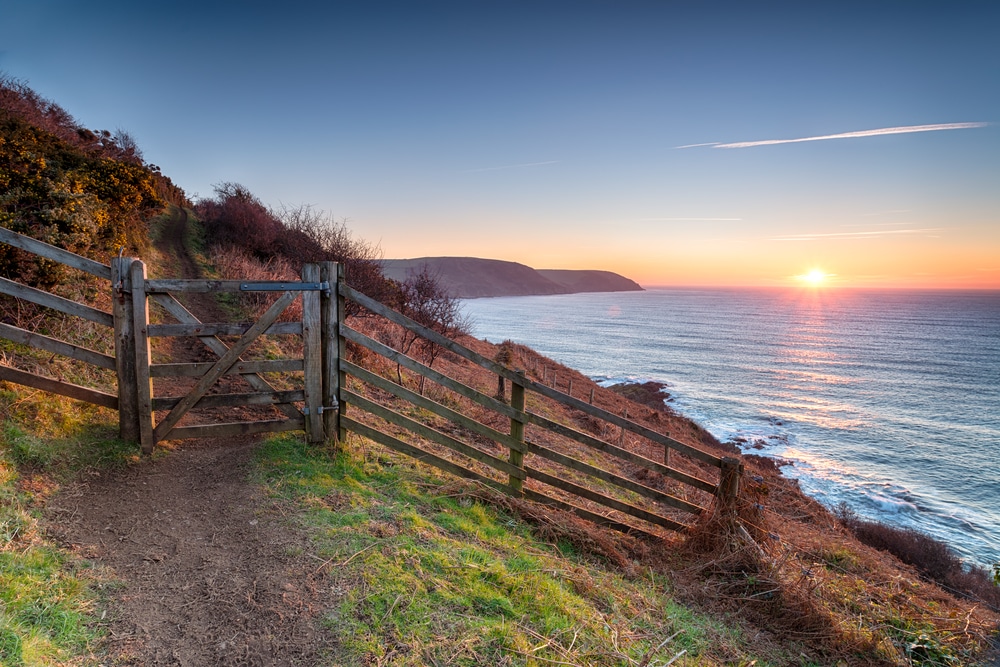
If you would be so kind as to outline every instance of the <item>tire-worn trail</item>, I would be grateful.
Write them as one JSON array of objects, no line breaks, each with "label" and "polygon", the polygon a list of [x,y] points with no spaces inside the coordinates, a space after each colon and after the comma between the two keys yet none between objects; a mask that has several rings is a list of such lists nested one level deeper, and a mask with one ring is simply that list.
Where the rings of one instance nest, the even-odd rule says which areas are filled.
[{"label": "tire-worn trail", "polygon": [[[319,628],[325,578],[309,555],[309,540],[282,516],[280,504],[266,498],[259,487],[248,480],[255,438],[181,440],[172,451],[153,460],[145,459],[120,471],[95,474],[68,487],[51,500],[46,511],[47,530],[63,545],[70,547],[121,583],[108,599],[106,656],[111,665],[316,665],[330,640]],[[162,240],[163,251],[172,254],[184,278],[198,277],[198,268],[183,244],[187,216],[178,209]],[[210,296],[186,304],[200,319],[219,321],[217,306]],[[202,349],[173,349],[172,356],[178,360],[206,360]]]}]

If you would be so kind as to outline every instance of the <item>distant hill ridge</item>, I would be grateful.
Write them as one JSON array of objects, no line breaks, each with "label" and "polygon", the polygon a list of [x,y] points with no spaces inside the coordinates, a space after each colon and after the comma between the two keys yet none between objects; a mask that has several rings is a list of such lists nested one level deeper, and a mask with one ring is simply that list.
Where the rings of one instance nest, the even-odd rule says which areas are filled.
[{"label": "distant hill ridge", "polygon": [[431,273],[458,298],[565,294],[587,292],[642,291],[642,287],[632,280],[610,271],[590,270],[535,269],[519,263],[499,260],[465,257],[422,257],[424,258],[382,260],[385,277],[401,281],[426,265]]}]

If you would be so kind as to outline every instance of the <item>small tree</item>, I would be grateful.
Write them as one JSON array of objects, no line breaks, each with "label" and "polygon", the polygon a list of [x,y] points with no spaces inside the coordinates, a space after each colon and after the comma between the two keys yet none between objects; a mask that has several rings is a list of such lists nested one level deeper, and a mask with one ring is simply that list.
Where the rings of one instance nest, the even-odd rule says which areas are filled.
[{"label": "small tree", "polygon": [[[416,322],[449,338],[468,333],[470,326],[461,309],[461,304],[430,270],[425,263],[418,271],[412,272],[400,286],[401,312]],[[432,367],[434,362],[445,349],[441,346],[404,328],[400,345],[400,351],[407,355],[412,349],[428,367]],[[419,391],[423,393],[425,377],[421,376]],[[402,383],[400,368],[397,364],[397,379]]]}]

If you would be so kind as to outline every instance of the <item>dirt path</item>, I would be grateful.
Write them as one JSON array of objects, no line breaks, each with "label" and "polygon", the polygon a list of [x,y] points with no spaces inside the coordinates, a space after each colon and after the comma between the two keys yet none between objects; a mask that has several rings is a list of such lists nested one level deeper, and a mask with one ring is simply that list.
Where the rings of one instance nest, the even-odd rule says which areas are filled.
[{"label": "dirt path", "polygon": [[[255,440],[248,438],[183,441],[171,452],[154,460],[144,460],[118,473],[95,475],[70,486],[50,502],[47,512],[48,530],[58,539],[124,584],[108,603],[108,656],[116,665],[316,665],[327,641],[318,629],[324,578],[309,555],[309,543],[282,514],[280,505],[264,497],[259,487],[247,481]],[[185,216],[177,213],[163,238],[164,251],[173,253],[183,277],[197,277],[197,265],[184,250]],[[212,298],[185,304],[203,320],[218,320],[218,309]],[[189,360],[204,360],[206,354],[200,349],[177,349],[174,353]]]}]

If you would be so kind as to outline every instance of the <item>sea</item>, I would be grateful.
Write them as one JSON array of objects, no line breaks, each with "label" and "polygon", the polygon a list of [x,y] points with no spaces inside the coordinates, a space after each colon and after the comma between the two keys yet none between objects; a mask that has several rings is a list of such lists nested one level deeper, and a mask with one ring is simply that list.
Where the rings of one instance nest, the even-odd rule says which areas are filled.
[{"label": "sea", "polygon": [[908,291],[894,290],[673,288],[628,292],[472,299],[461,302],[474,336],[496,342],[508,339],[528,346],[605,384],[654,380],[666,384],[667,405],[698,422],[720,440],[736,442],[744,451],[787,461],[782,473],[798,480],[803,491],[831,508],[844,503],[861,517],[918,530],[946,542],[966,563],[988,568],[1000,560],[1000,291]]}]

